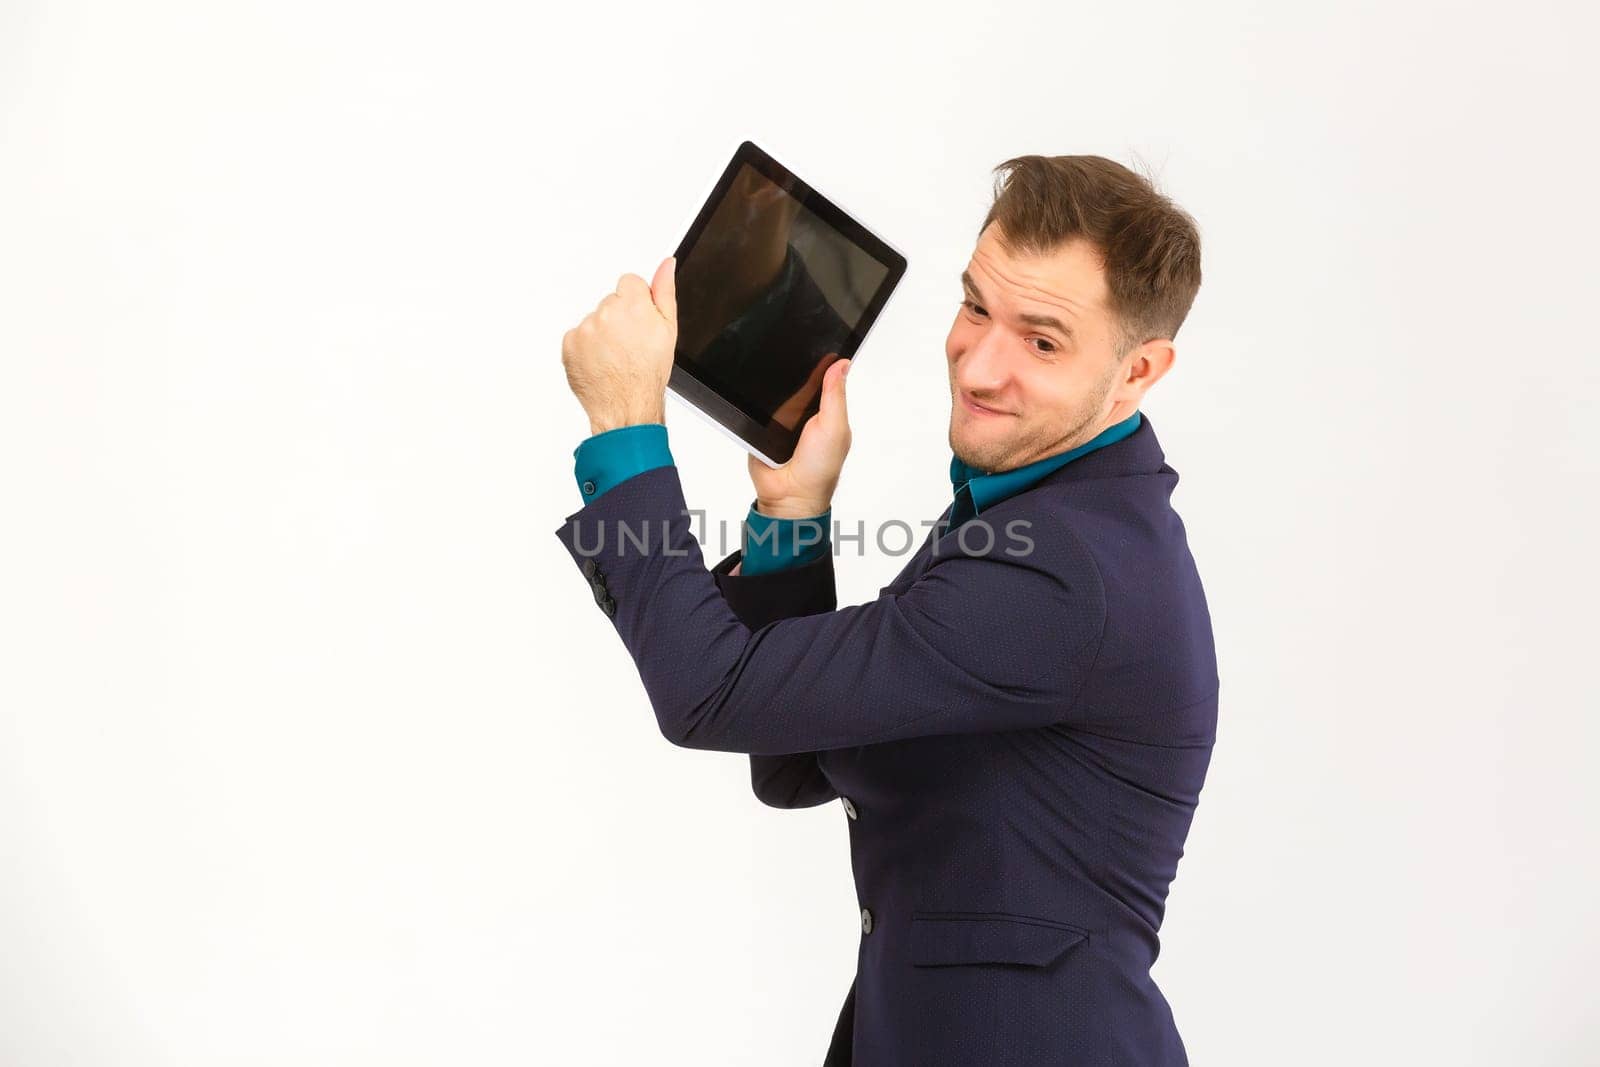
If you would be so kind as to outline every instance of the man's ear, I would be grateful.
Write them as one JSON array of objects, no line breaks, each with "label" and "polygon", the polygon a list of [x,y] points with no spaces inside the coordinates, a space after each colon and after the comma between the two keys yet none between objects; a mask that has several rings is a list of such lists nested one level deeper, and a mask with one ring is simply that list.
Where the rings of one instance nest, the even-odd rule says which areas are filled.
[{"label": "man's ear", "polygon": [[1141,396],[1170,370],[1175,360],[1175,347],[1170,339],[1153,339],[1139,345],[1124,357],[1121,378],[1122,387],[1133,392],[1134,396]]}]

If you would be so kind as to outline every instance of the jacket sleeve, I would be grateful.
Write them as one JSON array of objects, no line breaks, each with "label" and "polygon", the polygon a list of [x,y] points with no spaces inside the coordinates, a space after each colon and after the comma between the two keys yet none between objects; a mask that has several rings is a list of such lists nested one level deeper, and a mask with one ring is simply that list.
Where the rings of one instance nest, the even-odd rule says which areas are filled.
[{"label": "jacket sleeve", "polygon": [[[836,605],[836,587],[830,549],[810,563],[753,575],[729,574],[743,559],[743,550],[732,553],[711,569],[721,594],[741,622],[752,631],[778,619],[833,611]],[[821,771],[815,751],[786,755],[749,755],[752,787],[759,801],[779,809],[813,807],[838,798],[838,794]]]},{"label": "jacket sleeve", "polygon": [[675,467],[661,467],[636,475],[572,515],[555,532],[577,565],[595,572],[596,596],[634,661],[664,737],[683,747],[782,756],[941,734],[1017,730],[1067,721],[1097,657],[1105,623],[1105,592],[1087,547],[1063,524],[1027,532],[1024,546],[1007,529],[972,538],[984,551],[956,550],[957,536],[946,536],[938,545],[951,545],[909,587],[845,609],[777,619],[753,628],[738,616],[704,564]]}]

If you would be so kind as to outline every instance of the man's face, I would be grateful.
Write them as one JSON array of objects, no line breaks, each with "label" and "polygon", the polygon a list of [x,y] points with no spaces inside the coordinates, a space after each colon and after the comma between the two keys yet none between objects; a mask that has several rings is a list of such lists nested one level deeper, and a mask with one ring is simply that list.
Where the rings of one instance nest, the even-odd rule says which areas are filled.
[{"label": "man's face", "polygon": [[968,465],[989,472],[1013,469],[1088,440],[1109,424],[1133,413],[1142,389],[1129,389],[1127,359],[1117,359],[1115,325],[1106,307],[1108,295],[1103,271],[1091,246],[1075,240],[1043,258],[1012,259],[1000,248],[993,223],[985,229],[966,268],[963,299],[945,343],[953,403],[948,442],[954,454]]}]

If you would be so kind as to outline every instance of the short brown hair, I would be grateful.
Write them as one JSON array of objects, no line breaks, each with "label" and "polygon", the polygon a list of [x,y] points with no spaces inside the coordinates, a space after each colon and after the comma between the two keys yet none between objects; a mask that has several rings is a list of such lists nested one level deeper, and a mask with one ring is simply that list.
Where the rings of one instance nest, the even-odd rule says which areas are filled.
[{"label": "short brown hair", "polygon": [[1047,255],[1072,238],[1085,238],[1099,253],[1106,274],[1110,308],[1118,327],[1118,358],[1146,340],[1174,337],[1190,309],[1201,282],[1199,229],[1192,217],[1156,189],[1152,181],[1111,160],[1095,155],[1052,156],[1024,155],[997,165],[993,203],[979,229],[980,236],[992,221],[999,223],[1001,245],[1012,255]]}]

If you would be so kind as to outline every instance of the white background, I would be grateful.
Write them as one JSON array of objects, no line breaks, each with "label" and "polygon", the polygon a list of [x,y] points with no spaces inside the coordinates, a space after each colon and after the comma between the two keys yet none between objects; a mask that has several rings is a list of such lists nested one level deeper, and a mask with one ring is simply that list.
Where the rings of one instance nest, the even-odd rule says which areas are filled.
[{"label": "white background", "polygon": [[[1596,247],[1593,18],[1577,4],[1522,3],[1475,19],[1456,4],[638,5],[10,3],[0,5],[0,1059],[10,1065],[417,1064],[816,1064],[849,983],[859,931],[840,806],[779,813],[753,799],[743,756],[676,749],[660,738],[630,660],[552,531],[579,503],[570,457],[588,424],[564,387],[558,340],[628,271],[650,276],[741,139],[754,138],[908,254],[910,270],[849,379],[855,444],[833,511],[842,522],[933,519],[948,500],[944,342],[997,163],[1017,153],[1096,153],[1147,167],[1202,226],[1205,280],[1168,376],[1145,407],[1181,480],[1176,496],[1212,604],[1223,688],[1216,754],[1170,902],[1157,972],[1196,1065],[1597,1063],[1596,758]],[[667,417],[690,502],[735,525],[750,500],[742,453],[675,404]],[[839,559],[841,603],[870,599],[905,560],[869,547]]]}]

